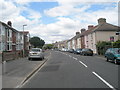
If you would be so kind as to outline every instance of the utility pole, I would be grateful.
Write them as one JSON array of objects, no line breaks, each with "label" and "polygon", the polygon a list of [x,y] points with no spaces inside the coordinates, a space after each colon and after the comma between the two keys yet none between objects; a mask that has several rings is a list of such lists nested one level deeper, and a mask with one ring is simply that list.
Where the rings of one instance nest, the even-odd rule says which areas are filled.
[{"label": "utility pole", "polygon": [[26,24],[24,24],[23,27],[23,58],[24,56],[25,49],[24,51],[25,48],[24,47],[25,42],[24,37],[25,39],[24,34],[24,27],[28,25]]}]

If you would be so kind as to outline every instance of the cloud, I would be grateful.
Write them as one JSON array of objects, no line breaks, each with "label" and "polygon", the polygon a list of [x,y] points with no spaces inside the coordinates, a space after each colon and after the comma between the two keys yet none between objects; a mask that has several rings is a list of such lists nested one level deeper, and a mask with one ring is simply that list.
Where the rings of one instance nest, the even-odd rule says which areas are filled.
[{"label": "cloud", "polygon": [[75,8],[76,4],[77,4],[79,3],[73,4],[73,2],[71,6],[71,4],[63,5],[61,5],[57,7],[51,8],[53,9],[45,10],[44,12],[45,14],[52,17],[65,16],[72,15],[73,14],[82,13],[80,12],[84,11],[90,7],[90,5],[86,5],[80,8]]},{"label": "cloud", "polygon": [[[34,1],[30,0],[31,1],[25,0],[17,0],[16,2],[8,0],[8,1],[1,0],[0,6],[2,5],[1,11],[0,14],[2,14],[2,16],[0,16],[0,20],[4,21],[2,22],[8,22],[6,21],[11,20],[13,23],[13,27],[17,29],[18,30],[22,30],[22,26],[23,24],[27,24],[27,27],[26,25],[25,30],[29,30],[31,36],[38,36],[43,39],[44,39],[46,43],[50,43],[52,42],[64,40],[69,39],[73,37],[78,30],[79,32],[81,28],[86,28],[87,30],[87,26],[93,24],[93,25],[97,25],[97,19],[102,17],[105,18],[106,18],[107,22],[110,23],[117,25],[118,16],[117,3],[115,7],[110,6],[100,10],[94,11],[86,11],[94,4],[99,4],[97,3],[93,3],[95,1],[90,0],[86,0],[87,3],[84,2],[80,0],[74,0],[74,3],[73,0],[69,0],[69,2],[66,0],[53,0],[58,2],[59,6],[52,8],[49,9],[44,11],[45,14],[50,17],[54,17],[58,20],[56,22],[47,24],[42,24],[41,17],[42,19],[42,15],[41,13],[36,11],[29,8],[28,9],[29,3]],[[25,16],[21,14],[25,12],[29,13]],[[38,2],[42,2],[42,0],[36,0],[33,2]],[[99,0],[101,2],[106,0]],[[112,1],[114,2],[114,0],[110,0],[109,1],[113,2]],[[92,3],[88,3],[88,2],[92,2]],[[118,1],[119,0],[115,0],[116,1]],[[102,2],[101,6],[103,4]],[[106,5],[105,2],[104,4]],[[107,0],[106,1],[107,2],[108,0]],[[81,3],[82,2],[84,3]]]},{"label": "cloud", "polygon": [[[40,25],[38,24],[42,21],[40,21],[41,15],[40,13],[29,8],[25,5],[23,5],[9,1],[6,1],[2,0],[1,4],[0,2],[1,10],[3,12],[0,12],[0,20],[6,23],[8,21],[12,21],[13,25],[13,27],[14,27],[18,30],[22,30],[22,28],[23,24],[27,24],[29,26],[25,28],[28,29],[32,29],[30,28],[37,26],[35,25]],[[25,12],[29,14],[26,16],[22,16],[24,15],[20,14]]]}]

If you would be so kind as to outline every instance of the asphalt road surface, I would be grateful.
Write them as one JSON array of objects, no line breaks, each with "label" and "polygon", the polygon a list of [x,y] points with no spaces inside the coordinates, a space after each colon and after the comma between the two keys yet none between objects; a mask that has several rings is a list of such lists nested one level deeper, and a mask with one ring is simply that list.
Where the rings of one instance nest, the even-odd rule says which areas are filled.
[{"label": "asphalt road surface", "polygon": [[84,56],[76,55],[71,53],[56,51],[51,51],[51,55],[50,55],[49,59],[43,67],[36,73],[27,81],[26,81],[22,87],[23,88],[110,88],[114,90],[116,90],[117,87],[118,89],[118,69],[119,65],[115,65],[115,64],[110,62],[106,62],[104,58],[96,56]]}]

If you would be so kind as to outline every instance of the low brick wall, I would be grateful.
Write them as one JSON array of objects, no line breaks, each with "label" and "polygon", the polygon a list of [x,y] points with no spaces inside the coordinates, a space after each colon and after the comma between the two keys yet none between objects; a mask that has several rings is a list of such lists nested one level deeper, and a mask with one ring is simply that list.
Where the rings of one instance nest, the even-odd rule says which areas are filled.
[{"label": "low brick wall", "polygon": [[[3,61],[16,60],[14,59],[22,58],[23,56],[23,51],[16,51],[14,52],[3,52],[0,58],[2,63],[2,61]],[[26,57],[28,56],[28,52],[30,51],[25,51],[24,55],[25,53],[24,57]]]},{"label": "low brick wall", "polygon": [[2,57],[2,61],[6,61],[13,60],[23,57],[22,54],[22,52],[21,51],[18,51],[14,52],[3,52],[2,55],[3,53]]}]

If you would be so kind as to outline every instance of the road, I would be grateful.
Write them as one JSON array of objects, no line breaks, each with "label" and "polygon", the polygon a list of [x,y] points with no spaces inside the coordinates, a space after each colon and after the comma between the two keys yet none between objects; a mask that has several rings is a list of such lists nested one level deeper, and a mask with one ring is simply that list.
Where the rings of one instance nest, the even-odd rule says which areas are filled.
[{"label": "road", "polygon": [[49,59],[43,67],[28,80],[25,82],[21,88],[113,88],[113,90],[115,90],[115,88],[118,88],[118,66],[120,65],[115,65],[114,63],[106,62],[104,58],[95,56],[85,56],[75,55],[71,53],[62,52],[58,51],[51,51],[51,55],[50,55]]}]

